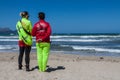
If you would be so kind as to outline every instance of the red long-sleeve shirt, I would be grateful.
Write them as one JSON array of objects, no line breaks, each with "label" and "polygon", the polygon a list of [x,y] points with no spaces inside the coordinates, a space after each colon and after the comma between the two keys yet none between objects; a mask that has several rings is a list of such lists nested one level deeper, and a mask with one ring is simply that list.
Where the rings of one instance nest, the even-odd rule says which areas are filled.
[{"label": "red long-sleeve shirt", "polygon": [[36,42],[50,42],[51,28],[50,24],[44,20],[42,20],[38,21],[38,22],[34,24],[32,31],[32,36],[36,36]]}]

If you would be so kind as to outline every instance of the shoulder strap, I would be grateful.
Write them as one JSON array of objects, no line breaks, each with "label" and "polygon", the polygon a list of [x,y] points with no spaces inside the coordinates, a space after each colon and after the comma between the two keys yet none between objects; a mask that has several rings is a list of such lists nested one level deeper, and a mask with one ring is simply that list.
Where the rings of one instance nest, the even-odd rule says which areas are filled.
[{"label": "shoulder strap", "polygon": [[25,29],[24,29],[21,19],[20,22],[24,31],[29,35],[31,34]]}]

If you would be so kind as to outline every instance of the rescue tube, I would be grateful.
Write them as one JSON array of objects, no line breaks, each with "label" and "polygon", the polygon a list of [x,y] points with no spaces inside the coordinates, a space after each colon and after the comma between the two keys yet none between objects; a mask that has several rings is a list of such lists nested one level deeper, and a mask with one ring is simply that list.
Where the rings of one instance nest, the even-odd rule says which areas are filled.
[{"label": "rescue tube", "polygon": [[17,30],[20,37],[21,35],[21,37],[25,44],[29,45],[30,47],[32,44],[32,36],[26,33],[22,26],[21,22],[19,22],[20,24],[20,26],[17,26]]}]

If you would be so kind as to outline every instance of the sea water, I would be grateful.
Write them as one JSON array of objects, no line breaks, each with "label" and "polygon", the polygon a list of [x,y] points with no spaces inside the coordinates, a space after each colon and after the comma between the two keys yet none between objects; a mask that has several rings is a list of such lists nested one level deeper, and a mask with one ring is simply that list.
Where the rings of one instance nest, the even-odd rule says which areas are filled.
[{"label": "sea water", "polygon": [[[51,41],[51,52],[59,52],[73,54],[88,55],[105,56],[120,56],[120,34],[55,34],[57,35],[53,35],[50,37]],[[8,51],[13,52],[17,52],[19,50],[18,43],[18,36],[16,35],[12,35],[14,36],[0,36],[0,52],[4,52]],[[33,39],[32,52],[35,52],[36,51],[35,38],[34,36]]]}]

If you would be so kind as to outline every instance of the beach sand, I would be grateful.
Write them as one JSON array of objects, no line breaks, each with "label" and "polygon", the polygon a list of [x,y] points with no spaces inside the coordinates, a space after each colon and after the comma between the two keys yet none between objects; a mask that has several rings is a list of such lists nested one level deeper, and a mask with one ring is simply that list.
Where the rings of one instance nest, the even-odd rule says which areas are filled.
[{"label": "beach sand", "polygon": [[[18,59],[18,53],[9,53],[1,52],[0,55],[0,80],[120,80],[120,58],[118,57],[109,57],[91,56],[83,56],[79,55],[65,54],[58,52],[60,53],[51,53],[49,57],[48,66],[48,72],[39,72],[37,68],[36,69],[37,64],[36,55],[35,53],[31,53],[30,69],[31,67],[32,71],[28,72],[25,71],[25,66],[23,66],[23,70],[18,70],[17,57]],[[23,60],[23,65],[25,65],[24,61]]]}]

